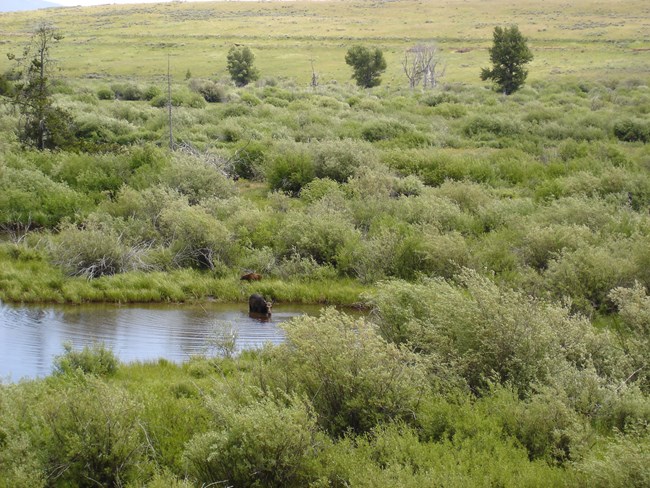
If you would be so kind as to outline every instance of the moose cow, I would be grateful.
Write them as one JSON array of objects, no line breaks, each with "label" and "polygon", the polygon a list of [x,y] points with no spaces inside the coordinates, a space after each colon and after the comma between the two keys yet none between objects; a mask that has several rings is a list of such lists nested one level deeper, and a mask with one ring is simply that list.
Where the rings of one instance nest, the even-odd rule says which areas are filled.
[{"label": "moose cow", "polygon": [[262,275],[255,273],[247,273],[249,274],[242,275],[240,279],[242,281],[259,281],[262,279]]},{"label": "moose cow", "polygon": [[270,317],[271,314],[272,302],[266,301],[260,294],[254,294],[249,297],[249,315],[254,316],[258,316]]}]

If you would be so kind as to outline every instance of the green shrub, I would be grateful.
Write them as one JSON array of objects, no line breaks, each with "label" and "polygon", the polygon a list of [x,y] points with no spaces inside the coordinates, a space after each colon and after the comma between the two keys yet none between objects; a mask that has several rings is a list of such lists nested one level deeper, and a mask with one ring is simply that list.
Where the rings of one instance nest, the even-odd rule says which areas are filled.
[{"label": "green shrub", "polygon": [[143,93],[140,87],[136,85],[128,83],[122,83],[120,84],[113,84],[111,88],[115,95],[118,100],[137,101],[143,99]]},{"label": "green shrub", "polygon": [[232,244],[232,235],[225,225],[213,217],[203,208],[195,206],[191,206],[179,201],[164,209],[159,217],[161,232],[175,254],[174,261],[180,266],[191,266],[218,271],[224,264],[232,262],[235,258],[236,247]]},{"label": "green shrub", "polygon": [[361,136],[365,141],[374,142],[394,139],[402,135],[408,131],[408,128],[403,124],[394,120],[378,120],[369,122],[364,125],[361,131]]},{"label": "green shrub", "polygon": [[153,99],[162,95],[162,90],[158,87],[154,85],[152,85],[147,88],[146,88],[142,94],[142,100],[149,101],[153,100]]},{"label": "green shrub", "polygon": [[522,132],[516,121],[495,116],[488,116],[478,115],[469,119],[465,124],[462,130],[465,136],[482,139],[488,136],[505,137],[518,135]]},{"label": "green shrub", "polygon": [[86,197],[70,188],[67,184],[55,182],[38,170],[5,168],[0,165],[0,225],[9,228],[17,226],[44,226],[51,227],[56,225],[62,220],[67,217],[73,218],[78,212],[88,207],[89,203]]},{"label": "green shrub", "polygon": [[313,258],[318,264],[329,264],[336,265],[339,250],[356,237],[357,233],[352,224],[334,212],[328,211],[327,202],[321,201],[312,206],[307,213],[293,212],[289,215],[281,232],[282,235],[277,237],[278,248],[286,255],[297,253],[302,257]]},{"label": "green shrub", "polygon": [[112,351],[103,344],[96,343],[91,346],[84,346],[82,350],[78,351],[74,351],[72,343],[67,342],[63,345],[65,351],[63,355],[55,357],[53,369],[56,374],[68,374],[75,373],[79,371],[85,374],[90,374],[98,376],[111,376],[116,372],[119,362],[117,358]]},{"label": "green shrub", "polygon": [[226,198],[234,195],[235,191],[234,182],[225,176],[228,164],[227,160],[218,156],[204,155],[195,156],[179,155],[174,157],[171,164],[165,168],[160,176],[161,182],[165,183],[168,187],[187,197],[189,204],[195,205],[209,198]]},{"label": "green shrub", "polygon": [[419,401],[426,391],[423,368],[416,355],[384,341],[377,333],[376,328],[364,319],[355,319],[333,309],[327,309],[318,317],[302,316],[286,324],[287,344],[279,349],[274,357],[282,377],[290,378],[296,390],[311,399],[320,424],[332,435],[340,436],[349,430],[356,432],[367,432],[380,422],[402,419],[413,422]]},{"label": "green shrub", "polygon": [[218,421],[218,429],[197,435],[187,444],[184,455],[189,473],[196,482],[201,484],[226,483],[233,486],[297,487],[308,485],[315,477],[315,460],[323,448],[324,442],[323,436],[318,431],[313,413],[307,404],[295,397],[279,401],[266,397],[246,405],[230,405],[222,400],[213,400],[211,404]]},{"label": "green shrub", "polygon": [[68,385],[62,384],[52,394],[44,407],[46,431],[43,438],[50,476],[62,486],[92,487],[97,486],[122,486],[135,479],[145,465],[144,461],[147,447],[143,427],[139,420],[142,408],[127,392],[92,376],[88,376]]},{"label": "green shrub", "polygon": [[106,87],[99,89],[97,92],[97,97],[101,100],[114,100],[115,98],[115,93],[111,88]]},{"label": "green shrub", "polygon": [[202,80],[192,79],[190,82],[190,89],[202,95],[205,101],[209,103],[222,103],[227,101],[228,95],[226,88],[222,85],[209,80]]},{"label": "green shrub", "polygon": [[631,118],[617,121],[614,125],[614,134],[619,140],[627,142],[643,142],[645,143],[650,142],[650,124],[646,121]]},{"label": "green shrub", "polygon": [[650,436],[647,426],[642,426],[625,433],[617,433],[614,439],[602,446],[593,450],[582,460],[577,464],[577,468],[585,477],[581,486],[599,488],[641,488],[647,486],[650,482]]},{"label": "green shrub", "polygon": [[329,195],[337,195],[342,196],[343,194],[339,183],[328,178],[316,178],[301,189],[300,195],[300,199],[308,203],[313,203]]},{"label": "green shrub", "polygon": [[269,166],[266,173],[267,180],[271,189],[286,192],[297,197],[303,187],[315,178],[315,170],[312,156],[305,150],[301,148],[286,148],[274,157]]},{"label": "green shrub", "polygon": [[90,223],[86,229],[79,229],[72,225],[66,225],[52,240],[49,251],[53,263],[61,267],[69,276],[81,276],[92,278],[135,270],[151,268],[146,258],[148,247],[140,245],[127,246],[114,230]]},{"label": "green shrub", "polygon": [[254,180],[262,178],[267,155],[269,148],[267,143],[255,141],[247,141],[236,150],[234,157],[234,168],[235,174],[242,178],[250,180]]},{"label": "green shrub", "polygon": [[315,174],[318,178],[328,178],[341,183],[346,182],[358,167],[365,165],[375,165],[378,161],[377,154],[371,145],[349,139],[342,140],[321,142],[313,145],[313,159]]},{"label": "green shrub", "polygon": [[458,103],[458,98],[457,96],[447,92],[440,92],[438,93],[430,93],[426,95],[421,98],[421,103],[430,107],[434,107],[439,105],[443,103]]},{"label": "green shrub", "polygon": [[597,311],[605,312],[613,310],[613,304],[607,298],[610,291],[619,286],[632,286],[635,271],[634,264],[628,260],[625,252],[619,248],[626,246],[624,242],[618,242],[608,246],[583,246],[572,251],[566,250],[548,263],[548,268],[543,277],[547,290],[557,298],[570,297],[576,309],[586,313]]},{"label": "green shrub", "polygon": [[399,344],[408,342],[414,349],[433,356],[438,364],[448,367],[461,376],[474,391],[479,391],[491,382],[509,383],[523,397],[537,385],[551,382],[560,372],[583,365],[596,342],[591,326],[585,319],[572,317],[566,309],[534,300],[519,293],[499,289],[495,284],[471,271],[465,271],[459,276],[464,286],[458,287],[441,280],[427,280],[418,285],[398,281],[382,283],[375,294],[369,297],[383,335],[389,340]]}]

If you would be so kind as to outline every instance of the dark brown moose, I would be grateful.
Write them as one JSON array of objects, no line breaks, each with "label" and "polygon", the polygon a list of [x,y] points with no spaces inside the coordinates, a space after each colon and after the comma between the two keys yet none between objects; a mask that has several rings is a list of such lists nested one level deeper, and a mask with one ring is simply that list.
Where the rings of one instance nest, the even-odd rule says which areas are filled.
[{"label": "dark brown moose", "polygon": [[260,294],[254,294],[249,297],[249,315],[255,317],[270,317],[271,315],[272,302],[265,300]]},{"label": "dark brown moose", "polygon": [[262,275],[255,273],[247,273],[249,274],[242,275],[240,279],[240,280],[245,281],[259,281],[262,279]]}]

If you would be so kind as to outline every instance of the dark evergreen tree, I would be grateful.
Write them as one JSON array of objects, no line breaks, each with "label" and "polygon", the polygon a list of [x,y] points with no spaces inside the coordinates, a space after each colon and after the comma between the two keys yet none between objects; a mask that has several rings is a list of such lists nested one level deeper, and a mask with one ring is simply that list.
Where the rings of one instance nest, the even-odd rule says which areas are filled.
[{"label": "dark evergreen tree", "polygon": [[257,80],[259,77],[259,71],[253,66],[254,56],[249,47],[233,46],[229,51],[227,57],[227,67],[232,79],[237,86],[244,86],[253,81]]},{"label": "dark evergreen tree", "polygon": [[387,65],[382,52],[378,47],[373,50],[363,46],[357,45],[350,48],[347,52],[345,58],[346,64],[352,66],[353,70],[352,78],[356,80],[358,86],[369,88],[380,85],[381,81],[380,75],[386,70]]},{"label": "dark evergreen tree", "polygon": [[481,74],[481,80],[493,80],[502,92],[508,95],[519,89],[524,83],[529,72],[523,66],[532,60],[533,56],[526,43],[526,38],[522,35],[517,26],[513,25],[505,28],[495,27],[493,35],[493,46],[489,49],[490,59],[493,65],[492,69],[483,68]]},{"label": "dark evergreen tree", "polygon": [[73,137],[71,118],[65,111],[58,107],[54,106],[51,94],[52,89],[50,77],[54,63],[50,55],[51,46],[63,38],[59,31],[51,25],[43,23],[37,26],[28,45],[24,49],[22,59],[9,54],[9,58],[18,62],[20,78],[16,83],[12,98],[12,102],[17,106],[21,116],[19,127],[19,137],[24,144],[32,146],[42,150],[55,148],[71,144]]}]

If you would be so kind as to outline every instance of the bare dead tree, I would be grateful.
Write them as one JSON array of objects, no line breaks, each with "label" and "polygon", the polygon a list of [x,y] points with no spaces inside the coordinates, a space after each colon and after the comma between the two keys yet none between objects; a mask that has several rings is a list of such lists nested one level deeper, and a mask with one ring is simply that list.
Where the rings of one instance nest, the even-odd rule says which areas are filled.
[{"label": "bare dead tree", "polygon": [[432,88],[436,86],[440,77],[444,76],[446,65],[442,65],[442,60],[437,47],[435,44],[419,44],[406,50],[402,62],[402,66],[409,83],[410,88],[414,89],[422,80],[423,88]]},{"label": "bare dead tree", "polygon": [[315,89],[318,85],[319,74],[315,71],[314,66],[314,62],[313,58],[310,60],[311,62],[312,75],[310,84],[313,89]]},{"label": "bare dead tree", "polygon": [[423,78],[423,88],[433,88],[437,85],[439,78],[444,76],[446,69],[446,64],[442,65],[442,59],[440,55],[438,47],[434,44],[430,44],[426,45],[421,45],[417,46],[420,56],[421,69]]},{"label": "bare dead tree", "polygon": [[418,52],[413,47],[405,51],[402,63],[403,70],[409,82],[409,86],[412,90],[418,85],[422,77],[422,75]]}]

